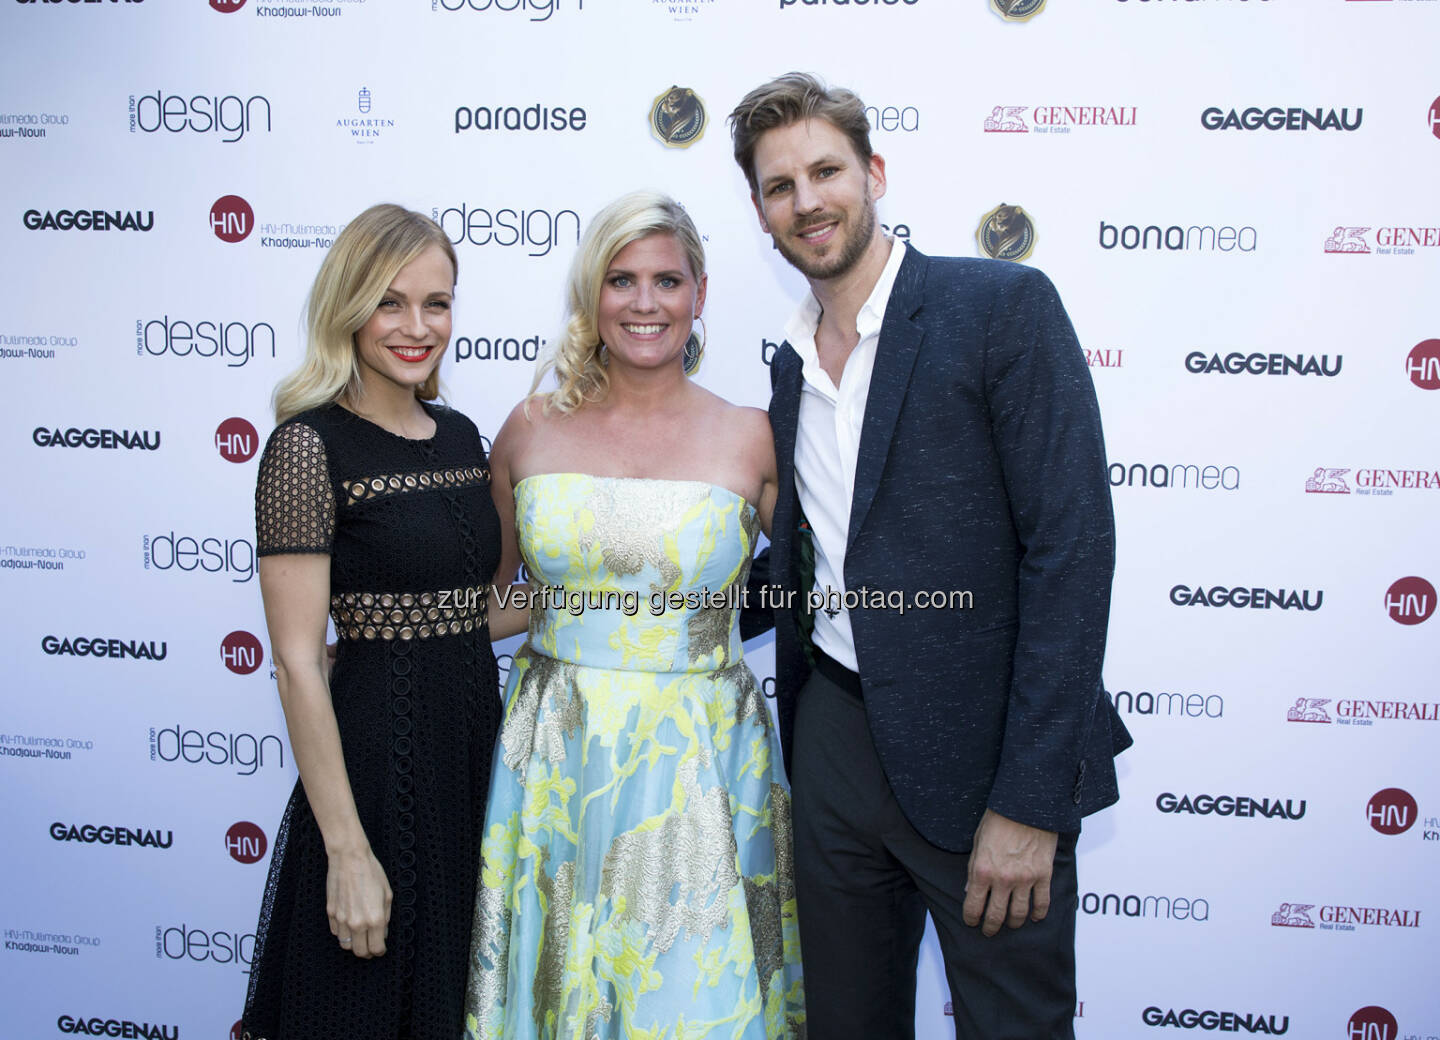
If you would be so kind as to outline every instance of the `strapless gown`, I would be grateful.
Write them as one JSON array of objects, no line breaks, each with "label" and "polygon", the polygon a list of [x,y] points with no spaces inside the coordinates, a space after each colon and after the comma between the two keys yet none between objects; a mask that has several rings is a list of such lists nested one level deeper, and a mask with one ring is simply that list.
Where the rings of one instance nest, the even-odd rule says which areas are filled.
[{"label": "strapless gown", "polygon": [[512,663],[488,801],[466,997],[466,1033],[472,1039],[663,1040],[771,1040],[804,1037],[804,1009],[791,854],[790,798],[763,693],[742,657],[737,617],[759,525],[752,505],[729,490],[700,482],[548,474],[525,479],[515,486],[517,529],[534,596],[528,639]]}]

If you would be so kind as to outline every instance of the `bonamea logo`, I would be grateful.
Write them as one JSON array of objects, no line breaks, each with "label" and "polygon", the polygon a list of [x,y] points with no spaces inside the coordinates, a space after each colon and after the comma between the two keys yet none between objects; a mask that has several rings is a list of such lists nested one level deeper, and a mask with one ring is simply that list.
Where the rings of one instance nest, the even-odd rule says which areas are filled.
[{"label": "bonamea logo", "polygon": [[1324,707],[1331,702],[1332,698],[1313,698],[1299,697],[1294,705],[1287,710],[1287,722],[1294,722],[1329,724],[1333,721]]},{"label": "bonamea logo", "polygon": [[1137,109],[1133,106],[1082,106],[1060,105],[1010,106],[996,105],[982,122],[982,130],[987,133],[1036,133],[1069,134],[1076,128],[1103,127],[1132,127],[1136,125]]},{"label": "bonamea logo", "polygon": [[226,195],[216,200],[210,210],[210,224],[215,236],[227,243],[237,243],[247,238],[254,228],[255,222],[253,210],[246,200],[237,195]]},{"label": "bonamea logo", "polygon": [[267,836],[258,825],[248,821],[238,821],[228,828],[225,838],[225,847],[231,858],[243,864],[254,864],[263,858],[268,848]]},{"label": "bonamea logo", "polygon": [[1388,589],[1385,598],[1385,607],[1390,617],[1399,624],[1410,626],[1421,624],[1432,616],[1436,608],[1437,597],[1435,587],[1423,577],[1408,576],[1397,580]]},{"label": "bonamea logo", "polygon": [[253,425],[243,418],[233,417],[223,421],[215,430],[215,446],[222,457],[231,463],[242,463],[253,457],[258,449],[258,434]]},{"label": "bonamea logo", "polygon": [[1417,802],[1408,792],[1399,788],[1386,788],[1374,794],[1366,805],[1366,816],[1371,828],[1382,834],[1391,836],[1403,833],[1413,826],[1419,815]]},{"label": "bonamea logo", "polygon": [[1271,925],[1281,927],[1292,927],[1313,929],[1317,926],[1307,912],[1313,908],[1315,904],[1282,903],[1277,911],[1271,915]]},{"label": "bonamea logo", "polygon": [[1399,1033],[1398,1021],[1386,1008],[1378,1006],[1366,1006],[1353,1013],[1347,1024],[1347,1040],[1397,1040]]},{"label": "bonamea logo", "polygon": [[1103,250],[1121,249],[1127,251],[1136,250],[1222,252],[1255,252],[1258,247],[1258,231],[1254,226],[1208,225],[1113,225],[1102,219],[1099,223],[1098,243]]},{"label": "bonamea logo", "polygon": [[1411,382],[1420,389],[1431,390],[1440,389],[1440,339],[1429,339],[1417,344],[1408,354],[1406,362],[1406,372]]},{"label": "bonamea logo", "polygon": [[251,633],[241,630],[230,632],[222,641],[220,655],[226,668],[236,674],[245,675],[251,674],[261,667],[264,659],[264,653],[260,641]]}]

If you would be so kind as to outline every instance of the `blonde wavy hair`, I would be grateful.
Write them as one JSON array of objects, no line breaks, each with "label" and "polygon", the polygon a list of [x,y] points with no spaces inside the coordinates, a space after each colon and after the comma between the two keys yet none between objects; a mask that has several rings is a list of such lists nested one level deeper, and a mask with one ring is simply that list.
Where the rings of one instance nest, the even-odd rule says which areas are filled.
[{"label": "blonde wavy hair", "polygon": [[[311,289],[306,310],[307,348],[302,364],[276,386],[273,402],[277,425],[298,413],[347,397],[357,400],[363,391],[354,335],[370,318],[397,274],[430,246],[441,247],[458,276],[457,256],[447,236],[430,218],[397,205],[381,204],[368,208],[345,226],[324,258]],[[438,367],[416,390],[417,399],[428,401],[440,397]]]},{"label": "blonde wavy hair", "polygon": [[589,402],[602,400],[608,391],[608,376],[602,357],[597,315],[604,277],[616,255],[630,243],[653,234],[672,234],[685,252],[697,284],[705,273],[705,256],[701,238],[690,216],[676,200],[658,191],[641,190],[621,196],[600,210],[588,225],[571,266],[567,282],[567,318],[538,368],[529,393],[534,396],[547,372],[554,372],[556,387],[544,396],[546,408],[568,413]]}]

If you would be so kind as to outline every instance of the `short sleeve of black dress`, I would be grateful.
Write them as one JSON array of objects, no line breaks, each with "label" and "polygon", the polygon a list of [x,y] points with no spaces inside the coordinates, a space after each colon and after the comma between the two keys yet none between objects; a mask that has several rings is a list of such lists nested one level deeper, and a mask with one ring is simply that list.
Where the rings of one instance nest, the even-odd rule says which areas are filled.
[{"label": "short sleeve of black dress", "polygon": [[433,438],[402,439],[334,404],[299,415],[273,432],[261,461],[256,494],[257,548],[260,554],[329,553],[329,613],[339,645],[329,684],[346,770],[361,824],[394,892],[385,955],[365,962],[342,950],[329,928],[326,907],[327,860],[319,828],[298,782],[277,830],[256,940],[243,1026],[244,1036],[269,1040],[460,1036],[474,898],[492,750],[501,715],[496,670],[486,625],[487,592],[500,556],[499,522],[490,498],[488,462],[476,426],[453,409],[426,406],[437,425]]}]

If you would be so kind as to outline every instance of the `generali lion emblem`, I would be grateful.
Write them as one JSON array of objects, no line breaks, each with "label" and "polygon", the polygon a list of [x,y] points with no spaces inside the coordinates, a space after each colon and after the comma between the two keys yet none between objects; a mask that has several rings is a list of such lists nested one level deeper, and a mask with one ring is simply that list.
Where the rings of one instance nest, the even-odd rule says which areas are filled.
[{"label": "generali lion emblem", "polygon": [[1025,21],[1039,13],[1044,9],[1046,0],[991,0],[991,5],[994,11],[1008,21]]},{"label": "generali lion emblem", "polygon": [[650,124],[652,131],[667,147],[686,148],[702,137],[706,124],[706,111],[702,100],[692,89],[675,86],[655,98],[650,111]]},{"label": "generali lion emblem", "polygon": [[1030,256],[1034,247],[1036,236],[1034,224],[1030,217],[1021,207],[1003,203],[982,217],[976,233],[977,241],[982,252],[991,258],[1009,261],[1022,261]]},{"label": "generali lion emblem", "polygon": [[1315,904],[1282,903],[1278,911],[1271,915],[1271,926],[1286,927],[1314,928],[1315,924],[1308,912]]}]

